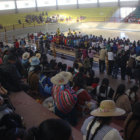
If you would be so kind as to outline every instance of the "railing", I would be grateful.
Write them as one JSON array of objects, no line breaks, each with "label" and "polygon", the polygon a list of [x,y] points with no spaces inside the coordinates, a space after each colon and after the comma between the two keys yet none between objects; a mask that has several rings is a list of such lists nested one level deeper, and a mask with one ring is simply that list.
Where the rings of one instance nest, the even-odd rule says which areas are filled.
[{"label": "railing", "polygon": [[[32,27],[41,26],[46,24],[48,23],[39,23],[41,24],[34,22],[36,23],[30,23],[16,24],[2,27],[2,29],[0,26],[0,32],[5,32],[13,30],[20,29],[28,27]],[[84,22],[103,22],[111,20],[110,19],[110,17],[89,17],[91,18],[87,18],[83,20],[74,19],[66,21],[67,20],[62,21],[58,20],[58,23],[69,23]]]}]

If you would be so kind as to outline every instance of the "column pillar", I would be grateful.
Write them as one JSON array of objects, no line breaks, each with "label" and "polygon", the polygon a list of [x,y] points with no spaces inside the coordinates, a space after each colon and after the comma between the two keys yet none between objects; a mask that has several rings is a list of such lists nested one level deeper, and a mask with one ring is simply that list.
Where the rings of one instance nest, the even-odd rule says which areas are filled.
[{"label": "column pillar", "polygon": [[35,0],[35,10],[37,13],[38,9],[38,5],[37,0]]},{"label": "column pillar", "polygon": [[14,0],[15,6],[15,13],[18,13],[17,2],[18,1]]},{"label": "column pillar", "polygon": [[77,0],[77,9],[79,9],[79,0]]},{"label": "column pillar", "polygon": [[120,7],[121,6],[120,1],[121,0],[118,0],[118,7]]},{"label": "column pillar", "polygon": [[56,0],[56,10],[58,10],[59,9],[58,4],[58,0]]},{"label": "column pillar", "polygon": [[97,7],[100,7],[100,0],[97,0]]}]

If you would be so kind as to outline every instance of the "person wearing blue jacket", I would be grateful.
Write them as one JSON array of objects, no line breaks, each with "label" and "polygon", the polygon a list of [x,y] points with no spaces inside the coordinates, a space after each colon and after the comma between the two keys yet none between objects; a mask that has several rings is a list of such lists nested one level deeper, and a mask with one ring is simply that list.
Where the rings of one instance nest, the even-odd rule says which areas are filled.
[{"label": "person wearing blue jacket", "polygon": [[39,91],[44,97],[48,97],[51,96],[51,90],[53,85],[50,80],[50,76],[49,78],[45,72],[43,72],[40,77],[39,84]]}]

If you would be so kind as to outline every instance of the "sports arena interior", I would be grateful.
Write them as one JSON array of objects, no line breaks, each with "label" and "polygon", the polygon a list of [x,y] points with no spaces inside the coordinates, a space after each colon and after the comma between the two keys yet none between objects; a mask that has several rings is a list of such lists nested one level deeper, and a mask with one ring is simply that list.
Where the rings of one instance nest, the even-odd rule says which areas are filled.
[{"label": "sports arena interior", "polygon": [[140,0],[0,0],[0,140],[140,140]]}]

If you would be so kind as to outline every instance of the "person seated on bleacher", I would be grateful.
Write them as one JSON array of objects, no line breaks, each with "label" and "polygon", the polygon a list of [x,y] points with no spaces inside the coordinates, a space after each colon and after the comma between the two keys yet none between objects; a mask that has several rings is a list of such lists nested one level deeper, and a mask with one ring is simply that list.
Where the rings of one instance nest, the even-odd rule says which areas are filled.
[{"label": "person seated on bleacher", "polygon": [[12,109],[11,109],[7,106],[8,105],[4,103],[4,99],[0,94],[0,119],[5,115],[13,112]]},{"label": "person seated on bleacher", "polygon": [[3,63],[5,63],[5,65],[8,61],[9,51],[6,47],[3,52]]},{"label": "person seated on bleacher", "polygon": [[140,138],[140,102],[137,102],[133,107],[132,112],[128,115],[126,121],[125,119],[124,128],[124,140],[139,140]]},{"label": "person seated on bleacher", "polygon": [[25,127],[24,127],[22,119],[18,114],[14,113],[12,113],[4,115],[2,119],[0,121],[0,139],[3,140],[23,140],[23,138],[24,138],[26,134]]},{"label": "person seated on bleacher", "polygon": [[61,73],[60,75],[60,73],[51,78],[51,82],[53,83],[52,94],[54,100],[55,108],[55,114],[64,119],[68,121],[73,125],[76,125],[77,121],[76,116],[76,110],[75,106],[77,102],[77,95],[73,93],[75,91],[71,90],[71,89],[68,84],[69,84],[69,82],[72,76],[72,74],[68,72],[65,72]]},{"label": "person seated on bleacher", "polygon": [[137,85],[132,86],[130,89],[129,88],[126,92],[127,96],[128,96],[131,103],[131,105],[133,105],[138,101],[138,97],[137,92],[139,88]]},{"label": "person seated on bleacher", "polygon": [[40,62],[39,58],[35,56],[34,56],[29,59],[30,65],[31,65],[29,69],[29,73],[34,70],[36,66],[39,66]]},{"label": "person seated on bleacher", "polygon": [[39,76],[41,72],[41,67],[39,66],[35,66],[33,71],[30,72],[28,76],[28,81],[29,85],[31,92],[30,90],[31,94],[31,95],[35,96],[33,95],[39,95]]},{"label": "person seated on bleacher", "polygon": [[73,80],[74,85],[73,86],[73,91],[74,89],[76,96],[77,94],[77,103],[76,107],[78,112],[79,112],[80,115],[86,113],[84,112],[88,110],[85,109],[88,109],[87,104],[88,103],[91,101],[91,97],[88,93],[85,88],[86,88],[86,80],[81,73],[78,73]]},{"label": "person seated on bleacher", "polygon": [[130,101],[128,96],[126,95],[125,90],[126,89],[124,84],[120,84],[117,89],[116,92],[115,96],[114,97],[114,101],[116,102],[116,106],[125,110],[126,111],[126,115],[132,111],[132,109]]},{"label": "person seated on bleacher", "polygon": [[51,96],[51,90],[53,85],[50,80],[51,77],[55,71],[45,70],[41,73],[41,75],[39,81],[39,91],[41,94],[42,95],[45,97],[47,97]]},{"label": "person seated on bleacher", "polygon": [[27,70],[29,66],[29,61],[30,53],[26,52],[24,53],[23,53],[21,62],[26,71],[27,71]]},{"label": "person seated on bleacher", "polygon": [[59,119],[49,119],[45,121],[44,121],[37,127],[32,128],[28,130],[27,134],[24,139],[25,140],[57,140],[55,139],[60,140],[73,140],[72,131],[71,127],[70,126],[66,121]]},{"label": "person seated on bleacher", "polygon": [[93,99],[97,100],[97,101],[99,104],[102,100],[113,99],[114,91],[109,85],[109,80],[106,78],[105,77],[102,81],[101,85],[100,85],[93,89],[92,93],[91,91],[91,97],[92,95]]},{"label": "person seated on bleacher", "polygon": [[126,113],[125,112],[123,109],[117,108],[114,101],[112,100],[105,100],[101,102],[99,108],[96,108],[98,109],[92,111],[91,114],[92,116],[86,119],[83,124],[81,130],[81,131],[83,135],[83,140],[123,140],[119,133],[116,129],[111,127],[110,125],[112,118],[112,117],[119,116],[120,116]]},{"label": "person seated on bleacher", "polygon": [[1,77],[0,79],[1,83],[7,90],[12,91],[16,91],[25,90],[27,89],[25,85],[23,83],[21,79],[22,78],[20,73],[18,69],[16,64],[17,58],[13,55],[9,55],[8,57],[8,61],[7,63],[0,66],[0,77]]}]

